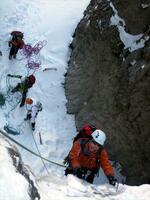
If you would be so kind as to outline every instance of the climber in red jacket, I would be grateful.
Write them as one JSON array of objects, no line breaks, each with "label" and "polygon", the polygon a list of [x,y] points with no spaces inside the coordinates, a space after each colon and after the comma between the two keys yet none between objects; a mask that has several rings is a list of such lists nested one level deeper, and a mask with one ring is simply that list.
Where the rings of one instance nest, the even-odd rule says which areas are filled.
[{"label": "climber in red jacket", "polygon": [[22,49],[24,45],[23,37],[23,33],[18,31],[14,31],[10,34],[13,36],[11,40],[9,42],[9,47],[11,47],[9,55],[9,59],[12,59],[12,55],[15,60],[16,56],[16,55],[19,49]]}]

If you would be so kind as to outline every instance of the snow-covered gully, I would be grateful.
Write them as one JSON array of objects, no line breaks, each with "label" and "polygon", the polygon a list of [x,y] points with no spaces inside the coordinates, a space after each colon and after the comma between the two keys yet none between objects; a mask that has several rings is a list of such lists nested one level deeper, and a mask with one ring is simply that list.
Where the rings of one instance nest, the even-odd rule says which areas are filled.
[{"label": "snow-covered gully", "polygon": [[[13,138],[28,148],[37,153],[35,141],[42,156],[48,159],[61,163],[68,152],[72,144],[72,139],[76,131],[75,127],[74,116],[68,115],[65,108],[66,100],[63,87],[64,75],[66,72],[69,55],[69,51],[68,47],[72,40],[72,36],[76,27],[82,16],[90,0],[9,0],[5,0],[0,3],[0,21],[1,25],[0,36],[0,49],[4,55],[0,57],[0,92],[7,96],[6,104],[1,108],[0,115],[0,129],[3,129],[6,124],[21,134],[13,137]],[[18,147],[24,162],[31,168],[34,173],[38,189],[42,200],[65,200],[84,199],[127,200],[149,200],[150,194],[150,185],[145,185],[132,187],[120,184],[117,193],[115,188],[109,185],[103,175],[97,179],[101,181],[96,181],[94,185],[91,185],[82,181],[71,175],[67,177],[64,176],[64,169],[58,166],[45,162],[48,173],[45,169],[41,160],[30,154],[22,148]],[[28,60],[19,52],[16,59],[8,60],[9,49],[8,44],[11,31],[18,30],[24,32],[24,39],[25,43],[29,43],[34,46],[40,41],[46,41],[46,45],[41,50],[37,57],[41,62],[41,67],[35,71],[36,81],[35,85],[28,91],[28,97],[32,97],[42,102],[43,106],[43,110],[39,114],[36,120],[36,128],[34,134],[35,142],[32,135],[30,124],[24,120],[26,113],[25,106],[20,108],[16,102],[19,97],[17,92],[9,97],[7,93],[9,86],[15,86],[19,80],[9,78],[9,84],[7,74],[20,75],[25,76],[33,71],[29,71],[26,66]],[[0,144],[0,159],[1,163],[0,170],[0,200],[29,200],[26,182],[16,173],[14,168],[9,166],[11,162],[5,149],[6,143],[1,141]],[[43,140],[41,145],[39,135]]]}]

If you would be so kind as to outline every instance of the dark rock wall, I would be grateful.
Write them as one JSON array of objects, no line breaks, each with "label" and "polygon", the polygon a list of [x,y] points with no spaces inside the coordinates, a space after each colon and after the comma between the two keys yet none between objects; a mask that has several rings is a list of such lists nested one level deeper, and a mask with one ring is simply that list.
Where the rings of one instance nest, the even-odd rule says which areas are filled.
[{"label": "dark rock wall", "polygon": [[[123,48],[125,47],[120,40],[116,26],[110,26],[110,18],[113,13],[108,1],[102,0],[92,0],[85,13],[84,17],[79,24],[75,32],[73,41],[70,47],[72,51],[69,63],[69,67],[65,83],[65,90],[68,101],[67,105],[68,113],[75,114],[76,124],[77,128],[81,128],[84,123],[90,123],[102,129],[107,135],[107,141],[106,145],[111,159],[118,160],[122,165],[127,178],[127,184],[133,184],[150,183],[150,159],[149,155],[150,149],[150,139],[149,137],[150,123],[150,41],[145,42],[145,47],[131,53]],[[150,7],[143,9],[139,0],[128,0],[124,1],[114,0],[113,3],[117,9],[119,14],[127,23],[126,30],[133,34],[144,32],[150,23]]]},{"label": "dark rock wall", "polygon": [[115,0],[111,1],[113,2],[115,6],[118,11],[119,15],[120,16],[125,19],[126,23],[127,26],[126,31],[133,34],[138,34],[144,31],[145,30],[147,25],[150,24],[150,18],[149,20],[150,14],[150,7],[149,7],[146,9],[140,9],[142,8],[142,4],[146,6],[146,5],[150,3],[150,1],[148,0]]}]

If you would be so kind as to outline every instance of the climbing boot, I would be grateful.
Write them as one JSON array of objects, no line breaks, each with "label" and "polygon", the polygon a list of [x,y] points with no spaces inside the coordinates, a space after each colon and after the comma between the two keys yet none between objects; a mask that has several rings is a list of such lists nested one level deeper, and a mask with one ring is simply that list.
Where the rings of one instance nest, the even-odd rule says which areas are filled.
[{"label": "climbing boot", "polygon": [[11,54],[10,56],[9,54],[9,60],[13,59],[12,58]]}]

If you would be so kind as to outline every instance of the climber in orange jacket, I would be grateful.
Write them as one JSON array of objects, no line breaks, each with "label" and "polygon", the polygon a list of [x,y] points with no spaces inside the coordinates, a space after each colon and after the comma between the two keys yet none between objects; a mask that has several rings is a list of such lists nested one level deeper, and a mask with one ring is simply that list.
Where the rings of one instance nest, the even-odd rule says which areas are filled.
[{"label": "climber in orange jacket", "polygon": [[101,166],[103,170],[108,179],[110,184],[114,185],[116,184],[116,180],[114,177],[114,172],[112,167],[108,159],[108,156],[106,150],[103,146],[106,139],[106,136],[104,132],[100,130],[96,129],[91,135],[93,139],[85,138],[81,138],[77,140],[73,143],[73,145],[69,154],[70,164],[70,165],[65,171],[65,175],[72,174],[78,177],[79,178],[83,179],[90,183],[93,183],[95,175],[97,174]]}]

